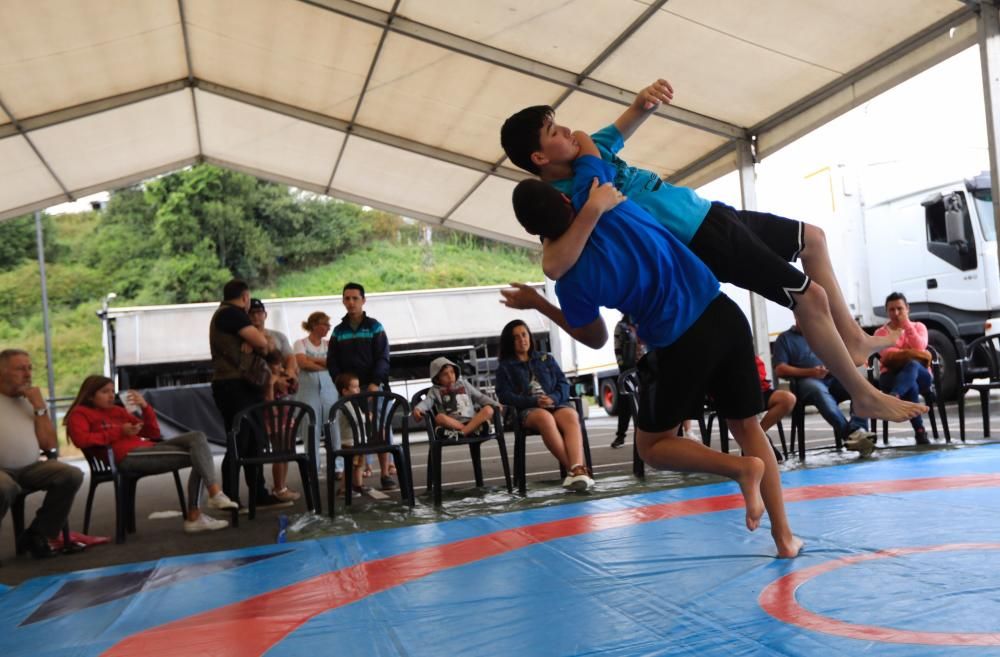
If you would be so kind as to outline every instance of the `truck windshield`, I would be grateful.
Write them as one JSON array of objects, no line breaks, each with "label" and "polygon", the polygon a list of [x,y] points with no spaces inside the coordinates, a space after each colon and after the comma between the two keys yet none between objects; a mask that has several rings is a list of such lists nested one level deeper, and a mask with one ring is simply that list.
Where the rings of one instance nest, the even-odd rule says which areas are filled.
[{"label": "truck windshield", "polygon": [[983,234],[986,241],[996,241],[996,227],[994,221],[993,207],[990,189],[978,189],[972,191]]}]

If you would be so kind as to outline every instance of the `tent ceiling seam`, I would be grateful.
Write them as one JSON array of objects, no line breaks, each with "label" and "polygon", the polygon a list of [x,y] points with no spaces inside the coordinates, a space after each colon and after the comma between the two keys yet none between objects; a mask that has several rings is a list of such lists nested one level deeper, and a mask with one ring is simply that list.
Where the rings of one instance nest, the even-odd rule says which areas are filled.
[{"label": "tent ceiling seam", "polygon": [[[581,82],[577,74],[448,32],[396,15],[389,25],[387,12],[369,7],[350,0],[296,0],[306,4],[381,28],[494,65],[498,66],[575,91],[579,91],[618,104],[629,105],[636,93],[589,77]],[[744,136],[744,129],[734,124],[673,105],[666,105],[657,109],[656,114],[667,119],[728,138]]]},{"label": "tent ceiling seam", "polygon": [[48,172],[51,177],[61,190],[67,200],[71,201],[75,200],[73,196],[56,173],[52,167],[25,131],[18,120],[8,108],[2,99],[0,99],[0,109],[7,115],[14,129],[25,141]]},{"label": "tent ceiling seam", "polygon": [[354,127],[372,77],[381,55],[389,30],[389,26],[395,16],[401,0],[395,0],[387,18],[386,26],[382,29],[381,34],[356,103],[350,120],[345,131],[346,135],[342,141],[326,187],[327,191],[331,188],[339,167],[349,139]]},{"label": "tent ceiling seam", "polygon": [[187,79],[189,84],[192,107],[194,117],[196,138],[199,158],[203,157],[204,153],[202,142],[202,132],[196,97],[194,90],[194,77],[193,66],[190,47],[190,43],[184,6],[184,0],[177,0],[178,9],[183,40],[183,45],[185,56],[188,75]]}]

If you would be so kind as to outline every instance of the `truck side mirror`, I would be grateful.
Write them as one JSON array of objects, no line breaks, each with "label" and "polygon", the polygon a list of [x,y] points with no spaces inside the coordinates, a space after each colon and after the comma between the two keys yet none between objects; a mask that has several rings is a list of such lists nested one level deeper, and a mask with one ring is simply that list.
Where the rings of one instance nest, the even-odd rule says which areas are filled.
[{"label": "truck side mirror", "polygon": [[962,271],[976,270],[977,264],[976,251],[971,222],[964,193],[955,192],[947,195],[937,193],[924,200],[927,243],[928,251]]}]

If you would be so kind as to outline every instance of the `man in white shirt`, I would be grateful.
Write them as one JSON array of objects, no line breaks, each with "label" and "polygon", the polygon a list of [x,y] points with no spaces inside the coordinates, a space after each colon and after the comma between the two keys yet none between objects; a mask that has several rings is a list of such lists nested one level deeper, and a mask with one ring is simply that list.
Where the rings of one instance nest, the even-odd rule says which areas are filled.
[{"label": "man in white shirt", "polygon": [[53,454],[57,449],[56,431],[39,388],[32,385],[32,364],[27,352],[17,349],[0,350],[0,521],[22,491],[46,490],[44,501],[33,522],[17,539],[18,547],[30,551],[35,558],[51,557],[58,553],[49,546],[48,539],[56,537],[65,523],[77,491],[82,484],[83,476],[78,468],[53,459],[40,461],[40,450]]}]

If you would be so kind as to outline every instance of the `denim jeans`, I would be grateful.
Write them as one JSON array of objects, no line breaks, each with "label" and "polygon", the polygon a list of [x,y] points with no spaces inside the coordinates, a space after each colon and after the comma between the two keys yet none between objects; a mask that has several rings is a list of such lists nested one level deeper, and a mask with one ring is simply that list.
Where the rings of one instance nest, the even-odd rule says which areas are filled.
[{"label": "denim jeans", "polygon": [[[920,394],[926,395],[932,390],[933,381],[929,371],[919,361],[911,360],[896,372],[888,372],[881,374],[879,382],[880,388],[888,394],[895,395],[904,400],[918,403]],[[922,416],[918,416],[910,420],[912,428],[917,429],[923,426]]]},{"label": "denim jeans", "polygon": [[857,429],[867,429],[867,421],[852,414],[849,420],[843,416],[838,406],[839,402],[849,398],[847,391],[835,378],[829,376],[823,379],[811,377],[799,378],[798,383],[798,395],[802,403],[814,405],[822,416],[842,439]]}]

